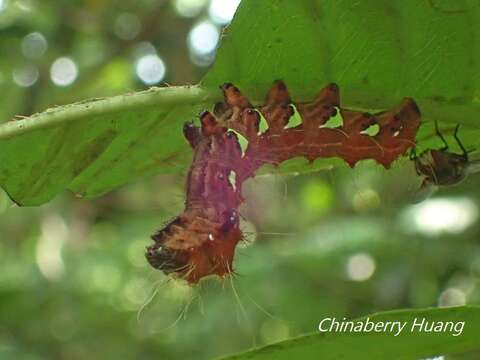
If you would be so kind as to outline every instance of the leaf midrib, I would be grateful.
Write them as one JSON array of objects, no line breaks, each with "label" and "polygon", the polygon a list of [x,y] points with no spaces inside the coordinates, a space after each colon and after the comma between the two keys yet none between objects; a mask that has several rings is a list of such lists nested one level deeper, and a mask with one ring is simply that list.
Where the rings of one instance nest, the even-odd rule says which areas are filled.
[{"label": "leaf midrib", "polygon": [[53,107],[42,112],[23,119],[6,122],[0,126],[0,140],[6,139],[32,131],[62,125],[74,121],[84,119],[88,120],[93,117],[108,114],[137,109],[141,110],[146,107],[159,106],[166,106],[185,105],[197,103],[211,103],[217,101],[221,98],[221,93],[217,89],[213,90],[197,85],[187,86],[154,88],[136,93],[126,94],[107,98],[87,100],[63,106]]}]

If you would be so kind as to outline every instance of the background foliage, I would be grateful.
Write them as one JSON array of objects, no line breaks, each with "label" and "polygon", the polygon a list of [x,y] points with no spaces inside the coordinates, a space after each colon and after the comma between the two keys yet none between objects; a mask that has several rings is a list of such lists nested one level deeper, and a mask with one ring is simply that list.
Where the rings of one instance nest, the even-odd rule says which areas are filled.
[{"label": "background foliage", "polygon": [[[238,252],[236,266],[240,275],[230,281],[207,280],[194,289],[177,282],[167,282],[164,276],[148,268],[142,253],[152,232],[182,208],[184,174],[168,175],[135,183],[93,200],[82,200],[67,192],[39,208],[18,208],[2,193],[0,200],[0,357],[25,359],[144,358],[211,358],[313,331],[324,316],[353,317],[387,309],[479,303],[480,252],[477,217],[480,193],[473,176],[460,186],[444,190],[431,200],[413,207],[410,196],[419,183],[406,159],[389,172],[367,163],[352,171],[341,166],[326,172],[287,177],[276,174],[252,180],[248,189],[249,205],[241,213],[251,221],[243,225],[248,234],[245,247]],[[140,58],[157,54],[167,68],[161,81],[171,84],[196,83],[203,77],[214,53],[196,54],[188,44],[190,31],[200,24],[210,24],[219,31],[226,22],[208,10],[215,1],[50,1],[0,0],[0,92],[2,96],[0,119],[4,120],[94,96],[103,97],[147,88],[137,72]],[[235,70],[239,81],[255,100],[265,89],[248,87],[250,68],[229,68],[243,49],[235,48],[226,31],[225,62],[204,80],[207,86],[216,86]],[[52,63],[65,56],[76,64],[78,74],[70,84],[58,87],[52,80]],[[446,90],[456,81],[471,84],[459,93],[475,105],[459,103],[466,113],[478,105],[476,77],[469,79],[442,73]],[[447,2],[432,3],[427,1],[422,5],[441,17],[452,16],[471,4],[467,1],[453,7]],[[430,53],[420,54],[415,65],[449,60],[433,44]],[[43,51],[40,42],[28,51],[28,35],[39,32],[48,44]],[[457,121],[470,126],[468,145],[475,145],[474,118],[463,117]],[[304,79],[291,74],[290,82],[299,97]],[[346,96],[352,103],[366,101],[365,107],[376,108],[371,99],[356,99],[352,92]],[[391,101],[396,103],[408,87],[408,76],[403,88],[393,93]],[[354,58],[341,56],[339,67],[347,68]],[[383,77],[374,80],[385,81],[389,91],[397,86]],[[432,34],[446,25],[434,20]],[[385,76],[399,68],[385,65]],[[455,102],[447,102],[446,109],[454,113]],[[441,144],[426,132],[433,147]],[[381,48],[370,56],[384,58]],[[361,41],[351,39],[352,46],[364,46]],[[318,77],[310,80],[316,84],[324,80]],[[474,353],[461,358],[476,358]],[[461,31],[450,36],[463,36]]]}]

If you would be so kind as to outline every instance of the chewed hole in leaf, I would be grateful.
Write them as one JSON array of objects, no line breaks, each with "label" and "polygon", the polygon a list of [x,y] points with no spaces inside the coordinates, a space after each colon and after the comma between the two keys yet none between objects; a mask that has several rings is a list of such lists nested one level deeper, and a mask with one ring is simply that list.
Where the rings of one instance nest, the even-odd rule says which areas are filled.
[{"label": "chewed hole in leaf", "polygon": [[367,135],[374,136],[378,134],[380,130],[380,126],[378,124],[374,124],[370,126],[365,130],[361,132]]},{"label": "chewed hole in leaf", "polygon": [[230,171],[228,178],[229,181],[233,188],[236,189],[236,175],[234,171]]},{"label": "chewed hole in leaf", "polygon": [[323,127],[332,128],[339,127],[343,125],[343,119],[338,108],[334,108],[336,109],[336,115],[330,118],[323,126]]},{"label": "chewed hole in leaf", "polygon": [[237,135],[238,139],[238,143],[240,144],[241,152],[242,150],[242,155],[244,155],[246,150],[248,146],[248,140],[241,134],[233,129],[231,129],[229,130],[233,132]]},{"label": "chewed hole in leaf", "polygon": [[302,124],[302,120],[300,115],[295,106],[295,105],[292,104],[291,106],[293,107],[294,111],[293,115],[291,116],[287,125],[285,128],[287,129],[289,128],[293,128]]},{"label": "chewed hole in leaf", "polygon": [[264,132],[268,129],[268,125],[266,120],[263,115],[259,112],[260,117],[259,130],[259,134]]}]

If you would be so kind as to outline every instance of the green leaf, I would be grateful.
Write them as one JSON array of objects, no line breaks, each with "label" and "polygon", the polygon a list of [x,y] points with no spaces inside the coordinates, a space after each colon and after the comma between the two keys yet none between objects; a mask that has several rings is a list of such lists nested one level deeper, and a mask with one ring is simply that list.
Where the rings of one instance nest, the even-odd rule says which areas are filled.
[{"label": "green leaf", "polygon": [[13,121],[0,126],[0,184],[17,203],[24,205],[38,205],[48,201],[67,188],[79,195],[89,197],[104,193],[114,188],[139,178],[160,173],[168,174],[185,171],[191,158],[191,150],[186,146],[182,133],[182,124],[212,102],[208,92],[196,86],[186,87],[156,88],[133,94],[103,99],[93,100],[51,109],[24,120]]},{"label": "green leaf", "polygon": [[[406,322],[407,324],[402,332],[397,336],[390,332],[339,332],[315,333],[270,345],[233,356],[224,358],[226,360],[263,360],[320,359],[324,360],[353,359],[384,359],[409,360],[464,352],[480,348],[479,334],[480,330],[480,307],[467,306],[453,308],[389,311],[368,316],[369,320],[376,323],[390,321]],[[452,322],[465,322],[462,333],[455,337],[456,331],[432,332],[418,331],[418,325],[412,333],[411,329],[415,319],[420,322],[424,319],[429,322],[441,323]],[[323,319],[311,319],[319,322]],[[366,317],[358,320],[365,321]]]},{"label": "green leaf", "polygon": [[[284,79],[296,101],[308,101],[325,83],[335,81],[341,86],[342,106],[370,110],[384,109],[397,105],[405,95],[412,97],[419,103],[425,121],[438,119],[448,135],[457,123],[466,125],[459,134],[467,147],[477,145],[480,131],[476,123],[480,108],[480,26],[480,4],[473,0],[446,1],[442,0],[349,1],[327,0],[243,0],[232,24],[225,32],[216,62],[200,85],[189,87],[158,88],[138,93],[55,108],[29,118],[0,125],[0,184],[18,204],[37,205],[48,201],[67,188],[82,196],[93,197],[135,180],[151,175],[184,172],[192,155],[181,135],[183,122],[194,118],[199,110],[211,107],[221,96],[218,85],[227,81],[235,83],[256,103],[260,103],[273,80]],[[422,147],[439,146],[429,124],[421,128],[419,139]],[[304,161],[291,162],[287,170],[308,171],[313,168]],[[316,166],[323,167],[337,163],[334,159],[320,161]]]},{"label": "green leaf", "polygon": [[203,82],[208,88],[226,81],[234,83],[253,99],[262,101],[273,79],[283,79],[295,99],[311,99],[327,82],[336,82],[340,86],[343,105],[368,109],[381,109],[397,105],[402,98],[408,96],[415,98],[426,116],[442,121],[474,123],[480,108],[480,27],[476,26],[480,20],[480,3],[473,1],[456,1],[453,10],[449,2],[434,0],[430,1],[402,0],[391,1],[377,0],[355,2],[331,0],[272,0],[268,1],[242,1],[233,24],[227,29],[216,63]]}]

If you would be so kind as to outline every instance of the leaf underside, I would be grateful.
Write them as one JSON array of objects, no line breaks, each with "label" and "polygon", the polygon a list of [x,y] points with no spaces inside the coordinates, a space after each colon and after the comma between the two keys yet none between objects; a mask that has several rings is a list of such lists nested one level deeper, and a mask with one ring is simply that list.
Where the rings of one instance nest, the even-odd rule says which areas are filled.
[{"label": "leaf underside", "polygon": [[[343,105],[354,109],[381,110],[395,106],[405,97],[413,97],[419,105],[425,122],[418,137],[420,147],[438,147],[439,141],[433,134],[431,121],[437,119],[448,136],[456,124],[463,124],[460,136],[467,147],[477,147],[480,133],[478,115],[480,111],[480,21],[480,4],[476,1],[407,0],[358,2],[331,0],[271,0],[265,1],[243,0],[231,25],[225,31],[215,64],[199,86],[154,89],[144,92],[60,107],[0,126],[0,184],[15,201],[22,205],[38,205],[46,202],[67,188],[82,196],[95,197],[127,183],[152,175],[185,172],[191,159],[190,151],[181,134],[182,123],[195,118],[199,110],[210,109],[221,96],[217,86],[225,82],[232,82],[257,104],[261,102],[274,79],[282,79],[288,86],[295,101],[309,101],[326,83],[337,82],[341,88]],[[311,171],[313,167],[304,161],[298,161],[283,170]],[[323,160],[314,165],[319,168],[338,163],[334,160]]]}]

